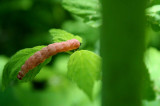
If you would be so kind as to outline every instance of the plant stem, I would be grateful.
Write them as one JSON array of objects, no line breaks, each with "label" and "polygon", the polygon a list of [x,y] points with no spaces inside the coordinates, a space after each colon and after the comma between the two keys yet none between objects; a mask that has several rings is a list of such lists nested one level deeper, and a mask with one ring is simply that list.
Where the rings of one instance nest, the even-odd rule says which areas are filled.
[{"label": "plant stem", "polygon": [[145,48],[145,8],[146,0],[102,0],[103,12],[103,21],[101,37],[101,55],[103,59],[103,75],[102,98],[102,106],[141,106],[142,92],[142,81],[144,70],[144,66],[143,59]]}]

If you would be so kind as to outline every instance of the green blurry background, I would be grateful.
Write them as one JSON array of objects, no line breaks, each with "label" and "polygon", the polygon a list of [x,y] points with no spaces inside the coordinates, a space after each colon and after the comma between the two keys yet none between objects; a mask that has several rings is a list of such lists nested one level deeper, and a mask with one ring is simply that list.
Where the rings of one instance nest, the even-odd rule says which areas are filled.
[{"label": "green blurry background", "polygon": [[[93,28],[84,23],[82,19],[71,14],[64,9],[61,4],[61,0],[0,0],[0,87],[1,85],[1,81],[3,68],[8,59],[19,50],[26,48],[29,48],[40,45],[47,45],[51,43],[51,39],[49,33],[49,29],[54,28],[63,29],[69,32],[80,36],[83,38],[84,42],[83,48],[94,52],[99,54],[99,28]],[[94,101],[89,100],[88,96],[74,83],[68,79],[66,74],[67,70],[67,63],[69,58],[69,54],[62,54],[62,53],[52,57],[52,61],[48,65],[44,67],[32,82],[23,83],[9,88],[4,91],[0,90],[0,106],[100,106],[100,88],[101,82],[96,82],[94,89]]]}]

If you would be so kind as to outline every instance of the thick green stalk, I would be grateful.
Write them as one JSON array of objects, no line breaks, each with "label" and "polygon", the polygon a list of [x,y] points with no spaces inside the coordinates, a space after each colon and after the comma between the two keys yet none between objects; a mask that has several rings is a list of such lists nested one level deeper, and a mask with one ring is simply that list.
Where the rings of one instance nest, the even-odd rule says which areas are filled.
[{"label": "thick green stalk", "polygon": [[102,106],[141,106],[142,92],[142,79],[144,71],[143,57],[145,49],[145,30],[144,32],[145,24],[145,0],[102,0],[103,12],[103,21],[101,39],[101,55],[103,59],[103,75],[102,102]]}]

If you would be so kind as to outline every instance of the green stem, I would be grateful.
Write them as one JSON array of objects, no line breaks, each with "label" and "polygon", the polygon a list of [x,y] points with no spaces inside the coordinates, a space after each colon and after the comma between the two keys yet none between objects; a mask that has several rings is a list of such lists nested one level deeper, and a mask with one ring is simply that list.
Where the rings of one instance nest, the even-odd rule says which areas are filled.
[{"label": "green stem", "polygon": [[144,56],[145,46],[145,8],[146,0],[102,0],[103,12],[103,21],[101,39],[101,55],[103,59],[103,76],[102,99],[102,106],[141,106],[142,92],[142,79],[144,71],[143,54]]}]

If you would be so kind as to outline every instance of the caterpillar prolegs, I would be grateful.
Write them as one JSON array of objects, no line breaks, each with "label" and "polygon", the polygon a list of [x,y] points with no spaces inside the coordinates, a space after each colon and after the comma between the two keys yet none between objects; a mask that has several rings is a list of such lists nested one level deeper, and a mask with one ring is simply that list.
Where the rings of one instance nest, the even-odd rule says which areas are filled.
[{"label": "caterpillar prolegs", "polygon": [[72,50],[79,48],[80,44],[80,42],[79,41],[75,39],[72,39],[64,42],[56,43],[51,44],[46,47],[42,48],[41,50],[36,52],[34,55],[30,56],[28,60],[27,59],[24,65],[22,65],[21,69],[18,74],[17,77],[19,80],[23,80],[22,79],[26,74],[29,70],[31,70],[37,66],[41,63],[45,61],[45,60],[51,56],[52,56],[60,52],[64,52]]}]

